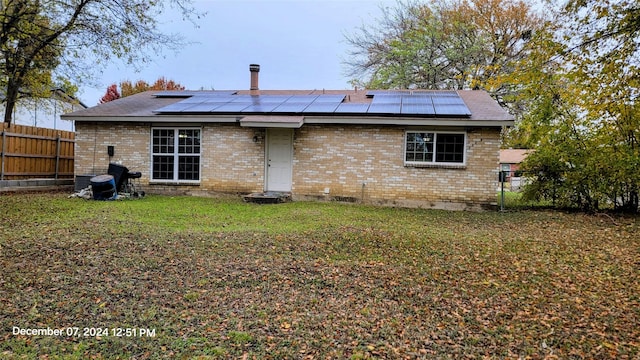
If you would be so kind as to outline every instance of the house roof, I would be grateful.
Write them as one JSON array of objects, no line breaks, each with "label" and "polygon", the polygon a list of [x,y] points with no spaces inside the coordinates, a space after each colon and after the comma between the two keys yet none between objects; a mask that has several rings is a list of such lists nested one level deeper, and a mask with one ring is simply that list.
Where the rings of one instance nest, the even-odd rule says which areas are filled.
[{"label": "house roof", "polygon": [[[401,113],[392,106],[390,111],[381,100],[388,94],[388,98],[393,98],[394,91],[338,90],[259,90],[258,92],[248,90],[244,91],[192,91],[168,92],[148,91],[67,114],[60,117],[67,120],[109,122],[240,122],[241,126],[262,127],[282,126],[287,127],[299,127],[303,124],[321,123],[360,124],[469,126],[513,126],[513,117],[484,91],[478,90],[442,91],[414,91],[403,96],[409,98],[423,96],[428,93],[438,97],[445,96],[456,97],[457,105],[445,105],[441,108],[445,113],[438,114],[438,108],[430,113],[410,112]],[[254,106],[242,112],[238,106],[220,106],[215,112],[195,109],[206,109],[205,106],[189,107],[185,104],[213,98],[213,99],[252,99],[253,103],[280,101],[288,101],[300,105],[301,98],[314,106],[289,106],[287,111],[277,111],[286,108],[277,106]],[[328,107],[313,102],[321,102],[325,101],[332,102]],[[382,105],[373,110],[374,105]],[[219,109],[230,109],[225,111]]]},{"label": "house roof", "polygon": [[517,164],[522,163],[529,153],[533,151],[529,149],[501,149],[499,157],[500,158],[499,162],[506,164]]},{"label": "house roof", "polygon": [[72,104],[76,104],[85,109],[89,107],[81,101],[77,98],[66,93],[63,89],[59,88],[58,88],[50,90],[52,91],[52,97],[56,97],[68,103]]}]

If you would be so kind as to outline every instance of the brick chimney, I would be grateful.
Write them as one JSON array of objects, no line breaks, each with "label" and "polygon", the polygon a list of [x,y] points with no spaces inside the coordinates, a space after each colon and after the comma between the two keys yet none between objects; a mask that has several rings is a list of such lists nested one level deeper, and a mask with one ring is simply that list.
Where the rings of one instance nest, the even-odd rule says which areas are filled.
[{"label": "brick chimney", "polygon": [[250,81],[250,91],[251,95],[257,95],[259,92],[259,87],[258,85],[260,66],[259,64],[250,64],[249,67],[250,72],[251,76]]}]

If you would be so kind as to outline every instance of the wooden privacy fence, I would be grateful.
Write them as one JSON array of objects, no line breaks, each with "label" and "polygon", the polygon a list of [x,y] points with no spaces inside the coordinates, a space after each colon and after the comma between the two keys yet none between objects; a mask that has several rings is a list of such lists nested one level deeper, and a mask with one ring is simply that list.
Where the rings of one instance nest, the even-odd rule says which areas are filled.
[{"label": "wooden privacy fence", "polygon": [[41,178],[51,178],[56,179],[73,178],[75,133],[73,132],[19,125],[3,123],[0,141],[0,180],[11,180]]}]

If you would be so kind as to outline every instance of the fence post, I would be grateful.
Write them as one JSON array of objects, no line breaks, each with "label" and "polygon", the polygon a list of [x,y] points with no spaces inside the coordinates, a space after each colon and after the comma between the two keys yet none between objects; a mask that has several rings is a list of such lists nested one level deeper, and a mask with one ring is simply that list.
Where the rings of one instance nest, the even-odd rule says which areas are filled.
[{"label": "fence post", "polygon": [[505,181],[504,176],[504,172],[502,172],[501,181],[501,211],[504,211],[504,179]]},{"label": "fence post", "polygon": [[4,180],[4,170],[6,147],[6,131],[2,130],[2,149],[0,149],[2,152],[0,162],[0,180]]},{"label": "fence post", "polygon": [[500,170],[499,175],[499,180],[501,184],[501,189],[500,198],[501,196],[500,205],[500,212],[505,211],[505,193],[504,184],[506,180],[507,176],[507,171]]},{"label": "fence post", "polygon": [[56,137],[56,154],[55,169],[55,173],[54,177],[56,181],[57,180],[59,175],[59,167],[61,147],[61,140],[60,135],[59,133]]}]

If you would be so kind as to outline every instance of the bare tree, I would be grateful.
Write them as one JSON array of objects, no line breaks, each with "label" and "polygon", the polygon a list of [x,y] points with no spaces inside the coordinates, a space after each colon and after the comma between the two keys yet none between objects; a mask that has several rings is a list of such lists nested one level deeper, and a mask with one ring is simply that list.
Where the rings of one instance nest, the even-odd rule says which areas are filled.
[{"label": "bare tree", "polygon": [[533,12],[530,4],[521,0],[436,0],[429,2],[410,1],[405,2],[399,1],[395,8],[382,8],[383,16],[374,27],[361,26],[356,33],[345,35],[346,41],[352,48],[344,62],[355,84],[377,88],[411,88],[454,89],[482,87],[496,95],[502,92],[498,74],[510,70],[509,63],[523,55],[524,44],[534,31],[542,26],[541,18]]}]

